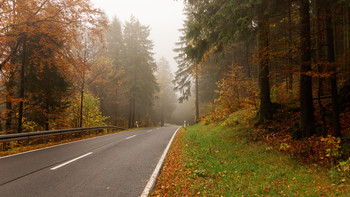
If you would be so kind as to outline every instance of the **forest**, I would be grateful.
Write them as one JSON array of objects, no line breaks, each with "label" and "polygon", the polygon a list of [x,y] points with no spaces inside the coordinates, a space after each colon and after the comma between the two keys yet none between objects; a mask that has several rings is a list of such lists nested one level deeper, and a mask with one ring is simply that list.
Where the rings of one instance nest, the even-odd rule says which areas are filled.
[{"label": "forest", "polygon": [[[0,0],[0,135],[108,125],[137,132],[141,131],[149,133],[146,139],[139,134],[121,138],[135,146],[137,140],[151,139],[158,142],[169,127],[160,128],[169,124],[179,125],[168,146],[169,152],[153,195],[183,196],[188,195],[221,196],[232,194],[247,196],[259,195],[266,196],[311,196],[346,195],[349,189],[350,167],[350,0],[169,0],[173,2],[183,2],[185,19],[175,48],[177,68],[173,68],[168,58],[155,58],[155,45],[151,38],[153,28],[132,15],[122,22],[117,16],[111,18],[101,9],[96,8],[90,0]],[[30,145],[28,139],[9,144],[2,142],[3,150],[18,151],[15,147]],[[61,144],[61,134],[50,140]],[[144,145],[154,145],[143,141],[140,155],[145,153]],[[100,129],[95,135],[112,136]],[[112,142],[105,146],[111,154]],[[91,136],[89,131],[88,136],[74,135],[80,139]],[[38,170],[21,177],[26,179]],[[119,147],[118,139],[112,147]],[[146,128],[135,131],[136,126]],[[152,8],[155,13],[159,8]]]},{"label": "forest", "polygon": [[0,0],[0,42],[1,118],[1,129],[3,134],[27,132],[56,129],[108,125],[117,125],[126,128],[134,128],[136,120],[142,126],[150,126],[164,123],[174,109],[176,101],[173,91],[171,74],[168,61],[164,58],[156,62],[153,52],[153,42],[149,39],[150,27],[140,23],[138,19],[132,16],[122,24],[116,16],[110,21],[102,10],[94,8],[90,1],[84,0],[53,1],[47,0]]},{"label": "forest", "polygon": [[[167,59],[154,60],[153,43],[149,38],[151,27],[143,24],[135,17],[131,16],[129,20],[121,22],[116,16],[110,21],[102,10],[94,8],[89,0],[0,0],[0,78],[2,87],[0,91],[1,134],[104,125],[115,125],[127,128],[154,126],[169,123],[182,124],[185,119],[189,123],[202,122],[206,124],[223,122],[230,127],[238,122],[232,119],[232,113],[243,110],[256,113],[251,122],[257,132],[254,134],[282,150],[290,151],[308,158],[331,161],[350,154],[349,140],[350,94],[350,2],[345,0],[258,0],[254,1],[234,0],[184,0],[186,20],[181,31],[182,35],[174,50],[179,55],[175,58],[178,64],[174,77]],[[180,111],[178,102],[184,103]]]},{"label": "forest", "polygon": [[196,122],[207,124],[224,122],[225,126],[235,126],[238,121],[234,119],[232,114],[245,109],[247,113],[255,112],[254,119],[249,121],[253,128],[255,138],[262,139],[278,149],[307,160],[331,163],[341,157],[346,159],[349,155],[350,79],[350,1],[342,0],[267,0],[246,1],[241,0],[185,0],[186,19],[182,33],[181,41],[176,45],[178,69],[175,75],[175,88],[180,94],[180,102],[188,99],[193,94],[195,98]]}]

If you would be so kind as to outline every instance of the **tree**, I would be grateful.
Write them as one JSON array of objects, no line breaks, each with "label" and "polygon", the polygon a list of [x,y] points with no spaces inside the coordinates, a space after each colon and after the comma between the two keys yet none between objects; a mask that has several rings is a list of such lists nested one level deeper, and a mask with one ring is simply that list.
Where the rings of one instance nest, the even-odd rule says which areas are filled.
[{"label": "tree", "polygon": [[[86,127],[97,126],[106,125],[107,121],[109,117],[103,116],[101,111],[100,108],[100,99],[95,97],[88,92],[86,92],[84,98],[84,103],[83,124],[82,126]],[[70,127],[80,127],[81,120],[80,119],[81,96],[79,93],[75,95],[71,105],[69,109],[68,119],[70,120]]]},{"label": "tree", "polygon": [[133,128],[135,125],[136,118],[144,120],[144,124],[149,124],[150,117],[155,93],[158,89],[158,85],[154,74],[156,70],[156,65],[154,62],[152,50],[153,48],[153,43],[149,38],[150,30],[148,26],[144,26],[133,16],[125,23],[123,37],[124,46],[123,55],[123,68],[127,77],[125,83],[129,96],[129,128]]},{"label": "tree", "polygon": [[[80,115],[80,127],[82,127],[83,123],[84,99],[84,94],[86,87],[94,81],[102,72],[90,73],[92,67],[100,62],[102,55],[104,51],[104,43],[100,40],[95,37],[94,33],[84,29],[84,28],[79,31],[81,31],[81,39],[84,46],[81,50],[76,50],[76,57],[82,60],[78,64],[74,66],[75,70],[75,79],[77,79],[76,83],[78,87],[77,88],[80,93],[81,97],[80,102],[81,100]],[[105,60],[108,62],[103,62],[108,64],[110,60]]]},{"label": "tree", "polygon": [[332,6],[332,2],[334,5],[334,1],[329,0],[324,4],[325,6],[325,13],[327,13],[326,19],[326,23],[327,43],[327,56],[328,62],[333,65],[331,65],[331,87],[332,109],[332,119],[333,125],[335,132],[335,136],[337,137],[341,137],[341,128],[339,118],[339,109],[338,96],[337,75],[337,69],[335,64],[336,60],[335,57],[334,36],[333,22],[331,6]]},{"label": "tree", "polygon": [[178,48],[173,51],[180,53],[175,59],[178,64],[178,69],[175,74],[174,82],[175,86],[174,90],[180,92],[179,102],[182,103],[186,100],[191,96],[191,89],[194,82],[195,92],[195,119],[197,122],[200,120],[199,103],[199,78],[200,72],[199,72],[202,56],[204,52],[207,48],[205,40],[201,40],[198,29],[197,30],[198,25],[196,24],[197,20],[195,16],[191,15],[192,12],[195,11],[195,7],[187,4],[186,10],[188,17],[185,23],[185,27],[182,31],[184,35],[181,37],[181,41],[178,44],[177,42]]},{"label": "tree", "polygon": [[189,6],[188,21],[185,28],[185,38],[188,44],[184,49],[188,61],[199,62],[206,61],[205,54],[213,49],[218,52],[222,51],[225,45],[241,42],[249,38],[250,33],[256,28],[258,32],[259,50],[259,60],[260,70],[259,75],[260,101],[259,123],[272,118],[273,107],[270,98],[269,69],[269,64],[268,49],[269,15],[271,11],[269,1],[246,1],[236,0],[234,1],[188,1]]},{"label": "tree", "polygon": [[256,105],[256,101],[258,96],[258,89],[256,83],[253,79],[244,76],[243,68],[242,66],[232,65],[230,68],[229,72],[225,73],[225,77],[221,80],[218,83],[219,90],[218,91],[219,97],[215,101],[222,112],[221,112],[224,116],[236,111]]},{"label": "tree", "polygon": [[122,85],[125,80],[122,74],[124,71],[122,67],[122,58],[123,44],[122,25],[118,18],[115,16],[112,21],[110,27],[111,25],[110,31],[108,31],[106,35],[107,45],[108,56],[112,59],[113,71],[113,76],[111,76],[112,83],[110,86],[113,92],[109,99],[105,98],[106,97],[101,97],[101,104],[102,110],[109,115],[113,119],[115,124],[118,124],[118,118],[121,114],[121,110],[119,109],[119,105],[122,104],[124,94],[121,88]]},{"label": "tree", "polygon": [[54,64],[44,63],[43,68],[39,68],[42,66],[35,64],[31,64],[28,68],[27,73],[25,77],[27,93],[26,99],[27,101],[27,105],[31,110],[31,112],[27,114],[27,120],[35,122],[40,126],[44,127],[45,131],[51,129],[54,125],[49,124],[55,122],[54,120],[60,117],[65,111],[68,106],[67,98],[71,95],[69,88],[71,85],[69,81],[63,77],[61,73],[57,71],[57,66]]},{"label": "tree", "polygon": [[123,42],[122,27],[121,23],[117,17],[115,16],[110,24],[110,29],[106,34],[106,38],[107,44],[108,54],[113,60],[113,65],[115,68],[116,69],[119,67],[121,67],[122,62],[122,56],[121,58],[123,47]]},{"label": "tree", "polygon": [[311,44],[311,38],[310,15],[310,4],[308,0],[299,0],[300,7],[300,11],[301,21],[300,28],[301,48],[300,46],[301,54],[301,61],[300,72],[301,70],[300,79],[300,132],[298,133],[298,137],[308,137],[312,136],[315,132],[314,128],[315,124],[314,119],[314,112],[312,90],[312,77],[306,74],[311,71],[311,57],[312,59],[311,52],[312,51]]},{"label": "tree", "polygon": [[[349,86],[345,85],[349,83],[349,50],[350,46],[349,21],[349,2],[342,0],[313,1],[305,0],[288,0],[280,1],[272,0],[254,1],[232,0],[185,0],[187,19],[185,23],[179,49],[175,50],[179,53],[178,59],[178,70],[175,77],[176,88],[181,94],[180,99],[187,99],[191,94],[190,88],[194,85],[196,76],[209,87],[208,83],[215,83],[205,79],[215,78],[216,73],[210,71],[211,65],[222,70],[218,76],[226,76],[223,80],[219,77],[215,80],[227,85],[220,86],[219,96],[230,95],[242,95],[243,90],[236,91],[235,87],[229,88],[227,83],[234,80],[233,75],[227,76],[229,65],[242,66],[241,72],[246,71],[249,77],[256,72],[255,64],[259,70],[258,75],[260,94],[259,122],[262,123],[266,120],[273,120],[274,107],[278,107],[271,101],[286,105],[298,103],[300,112],[299,130],[295,133],[297,138],[307,138],[316,134],[321,134],[315,124],[322,121],[322,135],[330,134],[333,130],[327,131],[327,109],[333,113],[330,121],[333,125],[335,136],[341,136],[341,130],[347,110]],[[314,110],[313,90],[316,85],[312,80],[318,78],[318,100],[320,112]],[[253,82],[241,85],[247,89]],[[300,79],[300,86],[295,86],[296,79]],[[213,63],[211,61],[216,58],[222,59]],[[201,71],[197,76],[196,71]]]},{"label": "tree", "polygon": [[[77,49],[81,48],[78,28],[83,26],[90,30],[102,38],[102,31],[106,26],[106,21],[104,15],[100,10],[92,8],[90,3],[84,0],[72,1],[52,1],[32,0],[28,1],[20,0],[12,0],[1,3],[0,12],[2,19],[0,31],[1,43],[0,54],[4,55],[1,59],[0,69],[12,67],[20,67],[16,70],[20,71],[19,75],[18,96],[19,103],[18,108],[18,128],[17,132],[22,132],[22,124],[24,113],[26,94],[25,82],[28,66],[38,65],[42,72],[43,65],[55,65],[63,77],[66,78],[71,75],[72,66],[79,62],[78,58],[73,58],[73,48]],[[41,46],[38,52],[30,49],[37,44]]]},{"label": "tree", "polygon": [[259,122],[263,122],[272,118],[272,105],[270,97],[270,89],[269,66],[269,58],[268,54],[269,46],[269,13],[267,13],[268,3],[269,1],[262,3],[258,12],[258,30],[259,52],[259,76],[260,98],[260,105],[259,118]]},{"label": "tree", "polygon": [[158,61],[157,65],[158,69],[157,70],[157,81],[159,85],[159,91],[156,96],[157,98],[155,108],[156,113],[159,114],[160,118],[159,117],[161,126],[164,126],[165,121],[169,121],[173,111],[174,111],[175,107],[176,99],[175,101],[176,96],[173,91],[173,86],[172,81],[173,77],[170,68],[169,62],[163,57]]}]

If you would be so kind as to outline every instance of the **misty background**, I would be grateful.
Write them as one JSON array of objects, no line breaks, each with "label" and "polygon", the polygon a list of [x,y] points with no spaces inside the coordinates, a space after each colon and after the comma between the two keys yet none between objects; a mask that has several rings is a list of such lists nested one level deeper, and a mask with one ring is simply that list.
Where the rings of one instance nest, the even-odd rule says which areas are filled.
[{"label": "misty background", "polygon": [[[184,6],[183,1],[165,0],[130,0],[126,1],[122,0],[113,1],[105,0],[92,0],[94,6],[105,11],[110,20],[116,17],[122,22],[129,20],[131,16],[136,17],[142,24],[150,26],[150,40],[152,40],[154,44],[153,48],[155,59],[159,60],[164,57],[169,63],[170,67],[169,71],[173,73],[177,70],[177,63],[174,58],[178,55],[173,49],[177,48],[176,43],[180,41],[181,33],[180,31],[183,27],[186,16],[184,13]],[[167,121],[173,123],[182,124],[185,119],[189,124],[194,123],[195,119],[194,102],[194,98],[182,103],[172,101],[175,105],[175,106],[171,114],[167,116]],[[177,98],[178,95],[174,94]]]}]

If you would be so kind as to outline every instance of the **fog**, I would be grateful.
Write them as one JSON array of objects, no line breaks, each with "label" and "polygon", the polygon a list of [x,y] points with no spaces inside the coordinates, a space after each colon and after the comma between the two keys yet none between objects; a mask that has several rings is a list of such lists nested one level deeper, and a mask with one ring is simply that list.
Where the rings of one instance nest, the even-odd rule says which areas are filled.
[{"label": "fog", "polygon": [[[162,125],[166,122],[182,122],[185,116],[179,109],[184,108],[191,117],[190,107],[179,107],[173,82],[177,64],[174,59],[177,55],[174,50],[179,39],[185,18],[183,1],[165,0],[87,0],[74,2],[62,0],[52,1],[30,0],[20,5],[13,1],[4,1],[0,6],[2,23],[0,25],[0,82],[5,87],[0,90],[1,97],[0,110],[0,132],[2,128],[7,133],[17,133],[45,130],[106,125],[116,125],[126,128],[134,128],[137,121],[139,126],[153,126]],[[174,118],[173,113],[182,118]]]},{"label": "fog", "polygon": [[[150,32],[149,39],[153,41],[154,45],[153,49],[155,61],[157,61],[164,57],[167,60],[170,66],[170,70],[173,74],[177,69],[177,64],[174,59],[177,55],[173,50],[176,48],[176,42],[178,42],[181,35],[180,29],[183,27],[183,22],[185,18],[183,11],[184,8],[183,1],[165,0],[119,0],[115,1],[105,0],[92,0],[94,6],[103,10],[111,21],[115,16],[123,23],[129,20],[132,15],[142,24],[150,27]],[[177,99],[168,102],[174,102],[175,107],[170,111],[166,121],[176,124],[183,124],[184,120],[189,123],[194,123],[194,100],[192,99],[183,103],[178,103]],[[160,115],[159,100],[155,100],[155,118],[158,122]],[[173,88],[172,79],[168,79],[167,84]],[[165,84],[158,84],[162,87]],[[157,82],[159,83],[165,83],[164,82]]]},{"label": "fog", "polygon": [[185,17],[183,13],[183,1],[167,0],[94,0],[90,0],[94,5],[104,11],[110,19],[117,16],[121,22],[129,20],[132,15],[136,17],[144,25],[149,25],[151,29],[150,39],[154,42],[154,47],[155,59],[157,60],[164,56],[169,61],[172,71],[175,71],[177,66],[174,58],[177,54],[172,50],[176,47],[175,44],[178,40],[181,34],[178,30],[182,28]]}]

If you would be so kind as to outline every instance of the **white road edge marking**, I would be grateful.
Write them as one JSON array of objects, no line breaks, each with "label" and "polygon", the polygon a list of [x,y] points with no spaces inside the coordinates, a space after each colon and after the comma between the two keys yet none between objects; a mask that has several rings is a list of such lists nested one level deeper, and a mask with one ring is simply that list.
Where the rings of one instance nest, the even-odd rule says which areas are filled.
[{"label": "white road edge marking", "polygon": [[181,127],[179,127],[175,132],[172,137],[169,143],[163,153],[156,167],[147,184],[143,192],[140,197],[147,197],[150,192],[153,188],[158,177],[162,166],[166,156],[175,137],[178,131]]},{"label": "white road edge marking", "polygon": [[50,169],[51,170],[55,170],[64,166],[68,164],[78,160],[87,156],[93,153],[94,152],[90,152],[88,153],[83,155],[71,160],[57,166]]},{"label": "white road edge marking", "polygon": [[131,136],[124,139],[128,139],[126,140],[136,137],[136,135]]}]

